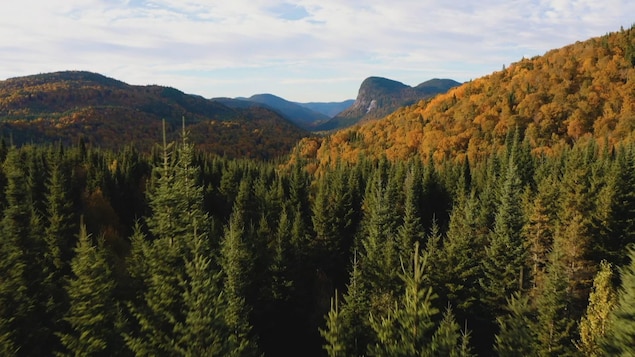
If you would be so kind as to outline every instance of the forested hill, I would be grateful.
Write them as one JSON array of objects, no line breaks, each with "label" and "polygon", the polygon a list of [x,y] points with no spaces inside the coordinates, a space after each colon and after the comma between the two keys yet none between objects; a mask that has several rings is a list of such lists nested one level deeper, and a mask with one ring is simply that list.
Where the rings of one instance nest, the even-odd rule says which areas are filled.
[{"label": "forested hill", "polygon": [[192,133],[191,138],[198,147],[207,151],[233,157],[272,158],[287,153],[306,133],[273,111],[262,107],[240,108],[231,108],[220,103],[199,96],[186,94],[174,88],[153,85],[145,86],[134,86],[95,73],[79,71],[66,71],[8,79],[0,82],[0,131],[4,137],[11,137],[15,144],[27,142],[52,142],[61,141],[71,143],[80,137],[94,145],[110,148],[119,148],[132,143],[141,149],[149,149],[160,137],[161,119],[165,119],[171,128],[179,127],[182,118],[186,118],[186,124]]},{"label": "forested hill", "polygon": [[501,70],[452,89],[447,93],[399,110],[386,118],[336,133],[322,140],[307,140],[299,146],[306,155],[324,163],[336,159],[355,160],[361,153],[375,158],[384,154],[391,159],[401,159],[419,155],[426,159],[432,156],[437,160],[451,158],[475,160],[501,147],[505,137],[509,131],[518,128],[524,133],[534,152],[553,152],[576,141],[592,137],[611,144],[631,140],[635,126],[635,29],[631,28],[573,44],[530,59],[523,59]]}]

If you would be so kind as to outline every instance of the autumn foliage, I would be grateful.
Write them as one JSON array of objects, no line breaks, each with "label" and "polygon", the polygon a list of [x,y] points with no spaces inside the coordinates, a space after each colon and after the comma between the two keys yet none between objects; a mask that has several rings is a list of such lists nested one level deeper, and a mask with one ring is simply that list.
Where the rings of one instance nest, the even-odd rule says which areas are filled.
[{"label": "autumn foliage", "polygon": [[[452,89],[447,93],[398,110],[384,119],[341,131],[322,139],[307,138],[298,147],[299,152],[317,160],[323,165],[336,159],[355,161],[360,154],[370,157],[386,157],[393,160],[418,156],[425,160],[464,159],[477,160],[500,149],[508,132],[518,129],[525,133],[533,151],[537,153],[551,153],[575,142],[593,137],[612,146],[618,142],[632,142],[635,125],[635,27],[548,51],[545,55],[519,61],[506,68]],[[318,150],[300,151],[318,145]]]}]

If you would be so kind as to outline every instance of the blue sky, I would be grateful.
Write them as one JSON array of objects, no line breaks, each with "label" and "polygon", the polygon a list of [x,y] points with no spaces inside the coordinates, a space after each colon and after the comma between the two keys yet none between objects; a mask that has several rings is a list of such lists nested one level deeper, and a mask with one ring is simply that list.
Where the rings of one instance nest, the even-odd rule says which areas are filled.
[{"label": "blue sky", "polygon": [[234,97],[270,93],[295,101],[339,101],[355,98],[361,82],[368,76],[383,76],[413,86],[432,78],[448,78],[465,81],[483,76],[526,57],[544,54],[548,50],[631,26],[635,20],[635,0],[579,0],[565,1],[513,0],[450,1],[446,0],[315,0],[289,1],[265,0],[21,0],[4,3],[0,12],[0,79],[61,70],[86,70],[96,72],[133,84],[160,84],[207,97]]}]

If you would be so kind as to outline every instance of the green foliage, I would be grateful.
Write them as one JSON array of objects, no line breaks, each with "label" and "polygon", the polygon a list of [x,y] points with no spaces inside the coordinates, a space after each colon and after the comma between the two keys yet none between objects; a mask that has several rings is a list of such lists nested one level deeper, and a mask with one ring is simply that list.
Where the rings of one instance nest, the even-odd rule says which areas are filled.
[{"label": "green foliage", "polygon": [[327,343],[323,347],[329,357],[344,356],[345,346],[343,343],[343,333],[344,333],[341,319],[342,319],[338,304],[337,292],[336,290],[334,299],[331,300],[331,309],[326,318],[326,329],[320,329],[320,333]]},{"label": "green foliage", "polygon": [[635,249],[629,248],[628,256],[631,262],[620,270],[621,276],[621,284],[618,293],[617,303],[611,314],[605,340],[604,339],[602,347],[605,354],[616,356],[627,356],[635,354],[635,306],[633,302],[635,298]]},{"label": "green foliage", "polygon": [[70,327],[69,333],[59,333],[60,339],[68,354],[76,356],[92,356],[117,354],[123,343],[120,333],[119,308],[115,298],[115,281],[107,258],[103,248],[94,244],[90,235],[86,232],[86,228],[82,224],[75,250],[76,255],[71,262],[72,276],[66,287],[66,291],[69,301],[69,309],[64,318]]},{"label": "green foliage", "polygon": [[500,357],[527,356],[532,356],[536,355],[535,349],[537,338],[537,333],[532,309],[529,305],[529,301],[528,296],[517,293],[508,298],[506,309],[508,313],[497,318],[500,330],[496,336],[495,341],[495,350]]}]

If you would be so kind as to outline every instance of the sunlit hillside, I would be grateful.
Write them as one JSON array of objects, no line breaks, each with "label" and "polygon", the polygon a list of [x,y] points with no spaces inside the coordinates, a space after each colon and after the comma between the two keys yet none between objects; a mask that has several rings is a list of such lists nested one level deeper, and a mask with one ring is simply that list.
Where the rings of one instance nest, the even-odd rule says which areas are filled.
[{"label": "sunlit hillside", "polygon": [[533,151],[550,153],[574,142],[592,137],[610,144],[631,140],[635,124],[635,27],[573,44],[530,59],[522,59],[506,68],[453,89],[447,93],[399,110],[382,120],[368,123],[336,133],[323,139],[305,139],[297,148],[304,155],[324,163],[338,158],[354,162],[361,154],[372,157],[386,156],[391,160],[419,156],[426,160],[432,157],[436,160],[451,158],[461,160],[466,156],[474,160],[500,148],[508,132],[517,128],[525,133]]}]

